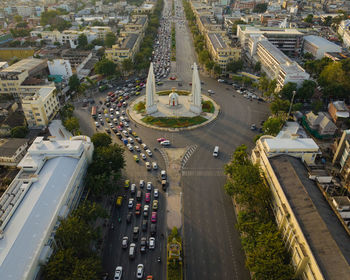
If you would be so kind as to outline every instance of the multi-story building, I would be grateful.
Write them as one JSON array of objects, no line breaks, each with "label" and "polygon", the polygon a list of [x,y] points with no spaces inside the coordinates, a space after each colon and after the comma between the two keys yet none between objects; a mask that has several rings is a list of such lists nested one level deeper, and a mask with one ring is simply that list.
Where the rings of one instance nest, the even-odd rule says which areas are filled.
[{"label": "multi-story building", "polygon": [[216,63],[218,63],[223,71],[226,71],[226,67],[228,62],[232,61],[236,61],[240,60],[241,56],[241,48],[236,46],[231,45],[229,39],[225,39],[225,37],[218,33],[207,33],[205,37],[208,49],[211,56]]},{"label": "multi-story building", "polygon": [[29,139],[17,138],[2,138],[4,139],[0,139],[0,165],[3,166],[17,166],[17,165],[22,159],[26,152],[28,145]]},{"label": "multi-story building", "polygon": [[341,138],[339,142],[335,142],[335,150],[332,162],[333,165],[338,165],[339,163],[339,172],[343,182],[342,182],[345,187],[350,191],[350,130],[344,130]]},{"label": "multi-story building", "polygon": [[344,45],[347,47],[350,47],[350,20],[344,20],[339,24],[338,31],[339,35],[342,37]]},{"label": "multi-story building", "polygon": [[107,34],[113,31],[111,29],[109,26],[89,26],[85,28],[85,31],[91,31],[89,32],[97,34],[97,37],[100,39],[104,40]]},{"label": "multi-story building", "polygon": [[316,59],[320,59],[323,58],[326,52],[341,52],[342,48],[338,45],[327,40],[322,37],[313,35],[309,35],[304,37],[303,46],[303,53],[311,53]]},{"label": "multi-story building", "polygon": [[136,53],[137,53],[139,49],[141,44],[142,38],[139,34],[129,33],[126,37],[122,37],[118,38],[118,42],[115,46],[114,44],[111,49],[106,49],[105,53],[107,58],[108,59],[114,61],[115,63],[119,63],[124,60],[127,59],[131,59],[133,60]]},{"label": "multi-story building", "polygon": [[73,75],[72,70],[71,64],[70,64],[69,60],[59,59],[55,59],[51,61],[48,61],[48,65],[49,71],[51,75],[59,75],[63,77],[61,78],[67,79]]},{"label": "multi-story building", "polygon": [[22,108],[29,127],[47,127],[50,121],[54,118],[57,113],[59,109],[59,100],[58,100],[55,87],[38,87],[33,94],[27,94],[21,98]]},{"label": "multi-story building", "polygon": [[[349,261],[350,257],[350,245],[348,233],[322,194],[315,182],[310,179],[308,172],[303,161],[308,165],[312,165],[319,151],[317,146],[312,139],[304,142],[298,138],[294,142],[290,139],[268,143],[274,139],[269,136],[263,136],[258,141],[252,153],[252,161],[259,164],[271,191],[274,216],[281,233],[287,249],[291,256],[291,262],[295,269],[295,278],[315,280],[332,279],[346,279],[350,273]],[[274,154],[269,153],[274,147]]]},{"label": "multi-story building", "polygon": [[0,94],[10,94],[17,97],[20,91],[21,84],[29,77],[39,75],[47,70],[47,62],[48,61],[34,58],[30,58],[28,59],[24,59],[0,71]]},{"label": "multi-story building", "polygon": [[22,160],[17,166],[20,171],[0,199],[0,248],[0,276],[1,280],[18,279],[29,280],[36,279],[42,266],[46,264],[52,252],[56,249],[54,239],[55,232],[60,223],[77,205],[80,199],[83,188],[83,181],[88,165],[92,161],[93,145],[88,136],[78,136],[68,140],[57,140],[53,138],[46,140],[41,137],[37,137]]},{"label": "multi-story building", "polygon": [[121,32],[121,35],[127,35],[127,33],[135,33],[140,34],[143,36],[146,30],[148,23],[148,17],[145,15],[134,15],[131,19],[129,23],[126,24]]},{"label": "multi-story building", "polygon": [[249,39],[253,35],[262,35],[275,46],[286,54],[290,56],[298,56],[301,52],[303,36],[304,34],[295,29],[283,28],[266,27],[262,27],[243,25],[238,25],[237,30],[237,36],[240,42],[243,49],[246,51]]}]

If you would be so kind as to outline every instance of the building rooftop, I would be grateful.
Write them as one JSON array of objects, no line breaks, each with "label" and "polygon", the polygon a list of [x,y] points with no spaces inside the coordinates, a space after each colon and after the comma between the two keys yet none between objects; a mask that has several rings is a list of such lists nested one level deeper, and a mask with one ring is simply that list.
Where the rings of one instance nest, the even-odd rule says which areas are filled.
[{"label": "building rooftop", "polygon": [[341,49],[341,46],[337,45],[338,44],[333,43],[322,37],[313,35],[307,35],[309,36],[304,36],[304,40],[305,40],[314,45],[318,46],[322,46],[323,48],[332,47],[336,47],[340,49]]},{"label": "building rooftop", "polygon": [[4,73],[11,72],[16,72],[21,73],[21,72],[33,70],[35,68],[46,62],[45,60],[33,58],[26,58],[28,59],[23,59],[16,63],[0,71],[0,72]]},{"label": "building rooftop", "polygon": [[122,49],[132,49],[134,46],[137,40],[139,35],[137,34],[130,33],[124,40],[121,46]]},{"label": "building rooftop", "polygon": [[220,34],[216,33],[209,33],[208,36],[212,44],[216,50],[218,49],[222,49],[227,48],[227,45],[223,38]]},{"label": "building rooftop", "polygon": [[349,265],[350,257],[350,238],[339,220],[331,208],[314,182],[309,179],[306,168],[299,159],[284,155],[271,158],[269,160],[273,169],[286,196],[289,204],[298,222],[316,260],[322,272],[326,279],[347,279],[350,274],[350,269]]},{"label": "building rooftop", "polygon": [[293,139],[289,138],[265,138],[267,139],[263,139],[264,147],[265,147],[267,152],[281,152],[288,151],[290,152],[294,150],[295,151],[312,151],[316,152],[320,151],[318,146],[313,139],[309,138],[299,138]]},{"label": "building rooftop", "polygon": [[0,157],[12,157],[18,149],[20,147],[23,145],[28,143],[29,139],[21,138],[13,138],[9,139],[0,139]]}]

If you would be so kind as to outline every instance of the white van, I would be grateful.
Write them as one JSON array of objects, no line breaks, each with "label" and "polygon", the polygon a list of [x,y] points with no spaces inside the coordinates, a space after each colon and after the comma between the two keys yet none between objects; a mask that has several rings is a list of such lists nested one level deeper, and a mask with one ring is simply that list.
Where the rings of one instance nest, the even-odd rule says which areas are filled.
[{"label": "white van", "polygon": [[215,146],[213,153],[213,155],[214,157],[218,157],[219,151],[219,146]]}]

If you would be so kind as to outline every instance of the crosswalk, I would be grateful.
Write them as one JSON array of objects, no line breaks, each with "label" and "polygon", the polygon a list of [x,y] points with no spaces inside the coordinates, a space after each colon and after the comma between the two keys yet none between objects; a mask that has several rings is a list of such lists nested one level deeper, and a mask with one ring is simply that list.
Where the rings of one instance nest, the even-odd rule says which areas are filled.
[{"label": "crosswalk", "polygon": [[225,176],[224,171],[222,168],[215,168],[201,169],[197,169],[183,168],[181,171],[181,175],[184,176],[188,176],[195,177],[193,176],[204,177],[223,177]]},{"label": "crosswalk", "polygon": [[196,145],[191,145],[187,150],[181,161],[181,167],[184,168],[184,167],[191,156],[196,150],[198,146]]}]

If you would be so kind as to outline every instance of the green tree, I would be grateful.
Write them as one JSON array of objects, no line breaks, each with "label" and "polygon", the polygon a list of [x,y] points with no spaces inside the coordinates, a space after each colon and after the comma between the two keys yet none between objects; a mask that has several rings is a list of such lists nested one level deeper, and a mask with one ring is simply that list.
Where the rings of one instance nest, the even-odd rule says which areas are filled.
[{"label": "green tree", "polygon": [[220,75],[222,73],[222,69],[221,69],[220,65],[215,63],[213,68],[214,72],[216,75]]},{"label": "green tree", "polygon": [[133,68],[133,63],[131,59],[129,58],[125,59],[122,62],[122,68],[124,72],[129,73]]},{"label": "green tree", "polygon": [[87,36],[84,34],[80,34],[78,38],[78,48],[81,49],[85,49],[87,47],[88,43]]},{"label": "green tree", "polygon": [[19,15],[15,15],[14,18],[15,22],[18,23],[22,22],[23,20],[23,18]]},{"label": "green tree", "polygon": [[116,69],[116,65],[114,62],[107,59],[102,59],[102,60],[96,63],[94,68],[96,73],[104,75],[109,76],[114,74]]},{"label": "green tree", "polygon": [[296,95],[298,99],[309,99],[313,96],[315,89],[317,85],[314,81],[310,80],[305,80],[302,84],[302,85],[297,91],[297,95]]},{"label": "green tree", "polygon": [[259,3],[257,4],[256,4],[253,10],[254,13],[265,13],[267,9],[268,3]]},{"label": "green tree", "polygon": [[280,90],[279,94],[286,99],[291,100],[292,96],[293,96],[293,92],[297,90],[297,85],[296,83],[288,82],[288,83],[284,85],[282,89]]},{"label": "green tree", "polygon": [[77,75],[78,74],[74,74],[69,78],[69,82],[68,84],[70,88],[71,89],[75,91],[78,91],[80,85],[80,81]]},{"label": "green tree", "polygon": [[25,138],[28,132],[28,128],[25,126],[17,126],[13,128],[12,128],[10,132],[12,138]]},{"label": "green tree", "polygon": [[112,140],[110,136],[108,134],[104,133],[96,133],[91,137],[91,141],[93,142],[95,148],[100,147],[105,147],[109,146],[112,142]]},{"label": "green tree", "polygon": [[71,117],[64,120],[63,124],[67,130],[73,134],[74,135],[78,132],[79,128],[80,128],[78,119],[75,117]]},{"label": "green tree", "polygon": [[313,21],[313,16],[314,15],[310,14],[304,19],[304,22],[309,23],[311,24]]},{"label": "green tree", "polygon": [[275,136],[278,134],[282,127],[284,122],[281,118],[275,117],[277,118],[270,118],[264,122],[263,126],[263,130],[265,134]]},{"label": "green tree", "polygon": [[58,250],[58,252],[52,256],[47,264],[44,269],[44,278],[48,280],[67,279],[71,276],[72,271],[74,270],[75,263],[77,262],[77,258],[75,253],[73,249],[71,248],[67,248],[69,249]]},{"label": "green tree", "polygon": [[103,40],[99,38],[92,40],[91,43],[92,44],[95,46],[104,46],[105,45],[104,40]]},{"label": "green tree", "polygon": [[108,32],[106,35],[105,40],[105,46],[109,48],[113,47],[111,46],[115,44],[116,40],[116,35],[113,33],[112,32]]},{"label": "green tree", "polygon": [[304,53],[303,57],[305,58],[303,59],[312,60],[314,59],[314,57],[310,52],[305,52],[307,53]]},{"label": "green tree", "polygon": [[102,271],[102,266],[101,261],[98,257],[94,256],[92,257],[82,259],[78,259],[75,264],[74,269],[71,275],[66,279],[69,280],[78,280],[95,279],[99,279]]},{"label": "green tree", "polygon": [[261,63],[259,60],[254,66],[254,71],[256,72],[260,72],[261,70]]},{"label": "green tree", "polygon": [[238,71],[242,70],[243,66],[243,61],[241,60],[237,60],[239,61],[232,61],[228,63],[227,62],[226,70],[230,72],[235,73]]},{"label": "green tree", "polygon": [[240,25],[246,24],[247,23],[242,20],[238,20],[234,21],[234,22],[232,26],[232,29],[231,30],[233,34],[237,34],[237,26]]},{"label": "green tree", "polygon": [[102,47],[98,49],[96,53],[96,55],[100,58],[102,58],[104,56],[105,52],[105,48]]},{"label": "green tree", "polygon": [[271,112],[275,115],[279,113],[280,112],[285,112],[287,113],[289,111],[290,103],[288,100],[283,100],[279,98],[275,98],[273,102],[271,102],[270,107]]},{"label": "green tree", "polygon": [[314,101],[312,104],[312,111],[316,114],[321,111],[322,111],[322,110],[324,106],[323,102],[321,101],[323,100],[317,100],[319,101]]},{"label": "green tree", "polygon": [[102,174],[107,171],[114,172],[118,172],[123,168],[125,164],[123,156],[124,150],[122,147],[116,144],[113,144],[109,146],[108,147],[104,146],[96,148],[94,154],[94,162],[90,165],[92,173],[95,174]]},{"label": "green tree", "polygon": [[66,118],[71,118],[73,115],[74,109],[75,109],[73,105],[69,103],[65,105],[61,108],[60,113],[63,120],[68,119]]}]

